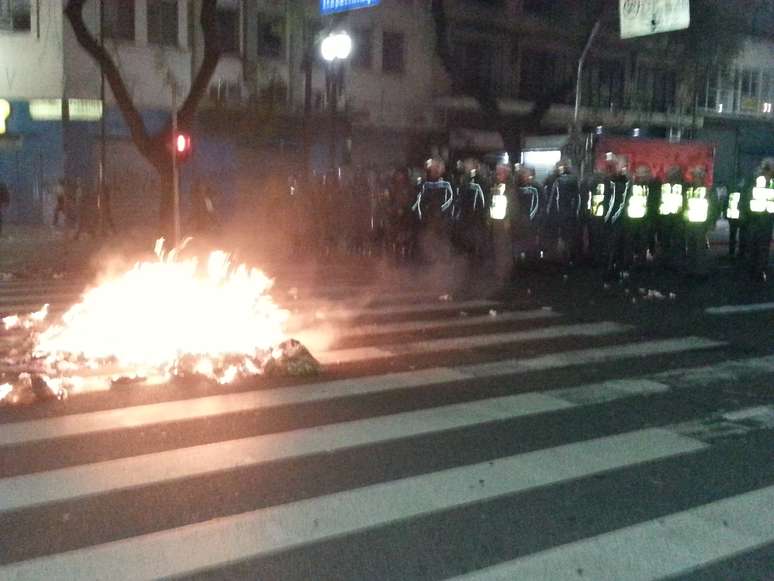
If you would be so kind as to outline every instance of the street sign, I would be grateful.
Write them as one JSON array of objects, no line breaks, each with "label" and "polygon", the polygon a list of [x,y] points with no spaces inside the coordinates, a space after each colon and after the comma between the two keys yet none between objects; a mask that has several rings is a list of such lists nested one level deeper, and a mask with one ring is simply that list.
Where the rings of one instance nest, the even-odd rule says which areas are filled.
[{"label": "street sign", "polygon": [[619,6],[621,37],[623,39],[688,28],[690,24],[689,0],[620,0]]},{"label": "street sign", "polygon": [[320,11],[321,15],[326,15],[375,6],[379,4],[381,0],[320,0]]}]

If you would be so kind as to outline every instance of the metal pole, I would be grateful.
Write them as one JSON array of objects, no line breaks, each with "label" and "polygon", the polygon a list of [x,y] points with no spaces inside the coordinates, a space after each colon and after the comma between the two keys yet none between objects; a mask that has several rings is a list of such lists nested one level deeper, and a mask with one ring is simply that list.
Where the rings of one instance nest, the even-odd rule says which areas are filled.
[{"label": "metal pole", "polygon": [[[99,175],[99,184],[97,201],[98,211],[98,230],[100,235],[104,234],[106,218],[105,213],[105,190],[106,158],[106,122],[105,117],[106,113],[105,100],[105,79],[104,68],[100,60],[100,101],[101,105],[100,128],[100,152]],[[99,10],[100,32],[100,46],[104,52],[104,31],[105,21],[104,6],[105,0],[100,0]]]},{"label": "metal pole", "polygon": [[329,87],[330,94],[331,132],[330,147],[331,169],[335,171],[337,166],[337,150],[336,141],[337,125],[338,121],[337,116],[337,86],[335,66],[335,60],[329,64],[328,73],[330,78]]},{"label": "metal pole", "polygon": [[176,141],[177,135],[177,84],[173,79],[172,86],[172,176],[173,198],[173,247],[177,246],[180,240],[180,212],[179,175],[177,161],[177,145]]},{"label": "metal pole", "polygon": [[574,128],[578,129],[579,112],[581,101],[582,74],[585,61],[587,54],[598,31],[601,25],[601,18],[594,25],[581,55],[578,63],[576,83],[576,91],[574,113]]}]

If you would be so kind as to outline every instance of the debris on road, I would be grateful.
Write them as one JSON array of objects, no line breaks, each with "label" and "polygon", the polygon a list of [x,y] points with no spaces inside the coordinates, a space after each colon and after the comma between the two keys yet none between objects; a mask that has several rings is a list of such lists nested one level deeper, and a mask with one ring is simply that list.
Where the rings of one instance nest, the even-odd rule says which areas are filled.
[{"label": "debris on road", "polygon": [[443,294],[438,297],[438,300],[442,302],[449,302],[452,300],[452,296],[449,294]]}]

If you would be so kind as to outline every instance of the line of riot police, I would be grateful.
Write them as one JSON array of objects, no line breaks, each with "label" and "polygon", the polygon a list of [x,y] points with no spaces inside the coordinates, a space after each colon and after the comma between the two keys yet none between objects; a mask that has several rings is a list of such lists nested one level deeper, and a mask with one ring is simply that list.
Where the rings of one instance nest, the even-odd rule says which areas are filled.
[{"label": "line of riot police", "polygon": [[489,180],[482,177],[478,160],[461,160],[447,178],[443,160],[431,159],[426,162],[426,176],[417,183],[417,194],[412,208],[416,221],[416,245],[421,261],[447,260],[454,253],[466,255],[479,265],[488,265],[501,278],[513,269],[528,268],[546,259],[558,260],[570,266],[582,263],[603,267],[609,277],[614,277],[651,262],[695,276],[705,276],[709,270],[708,236],[722,212],[729,219],[732,239],[741,232],[740,252],[745,258],[744,264],[752,278],[765,281],[774,207],[771,160],[763,163],[752,184],[729,194],[725,205],[719,201],[716,190],[709,186],[705,167],[669,168],[662,183],[644,165],[631,173],[620,158],[608,153],[602,170],[581,181],[568,161],[562,160],[542,185],[536,183],[533,169],[517,165],[513,168],[505,155],[496,164]]}]

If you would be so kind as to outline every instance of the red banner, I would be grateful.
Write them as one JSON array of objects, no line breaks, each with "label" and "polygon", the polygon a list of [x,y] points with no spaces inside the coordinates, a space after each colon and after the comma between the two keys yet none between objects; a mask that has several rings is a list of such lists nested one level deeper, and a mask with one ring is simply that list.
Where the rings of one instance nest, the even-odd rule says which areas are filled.
[{"label": "red banner", "polygon": [[606,154],[611,153],[624,159],[626,165],[632,175],[640,166],[648,166],[654,176],[663,181],[669,169],[676,166],[681,170],[685,181],[689,180],[691,171],[698,166],[706,169],[707,181],[707,186],[711,186],[713,181],[714,145],[700,142],[687,142],[673,143],[665,140],[604,137],[596,144],[595,164],[597,171],[603,171]]}]

